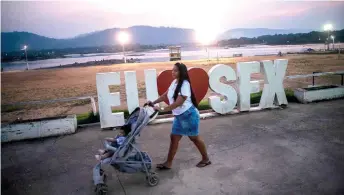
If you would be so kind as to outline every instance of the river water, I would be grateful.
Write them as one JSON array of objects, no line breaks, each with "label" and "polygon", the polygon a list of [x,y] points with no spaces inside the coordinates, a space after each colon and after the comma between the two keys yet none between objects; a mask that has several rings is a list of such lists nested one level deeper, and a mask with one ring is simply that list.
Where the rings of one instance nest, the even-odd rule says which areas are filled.
[{"label": "river water", "polygon": [[[226,48],[209,48],[207,53],[207,48],[199,49],[186,49],[182,50],[182,60],[190,60],[205,59],[209,56],[210,58],[223,57],[231,57],[235,54],[240,53],[244,56],[267,55],[271,54],[276,55],[280,50],[282,53],[291,52],[300,52],[308,48],[311,48],[316,50],[325,49],[324,44],[311,44],[307,45],[280,45],[276,46],[260,45],[250,45],[242,47],[224,49]],[[114,59],[123,59],[123,53],[96,53],[94,54],[86,54],[82,56],[79,54],[75,54],[67,55],[66,58],[52,59],[32,61],[28,61],[30,69],[35,69],[60,66],[77,63],[83,63],[91,61],[96,61]],[[169,52],[168,48],[163,50],[157,50],[141,53],[129,53],[139,56],[127,56],[127,58],[133,58],[140,59],[141,62],[162,62],[169,61]],[[22,70],[26,69],[26,61],[15,61],[17,62],[3,63],[2,62],[1,66],[5,71]],[[338,48],[338,45],[334,46]]]}]

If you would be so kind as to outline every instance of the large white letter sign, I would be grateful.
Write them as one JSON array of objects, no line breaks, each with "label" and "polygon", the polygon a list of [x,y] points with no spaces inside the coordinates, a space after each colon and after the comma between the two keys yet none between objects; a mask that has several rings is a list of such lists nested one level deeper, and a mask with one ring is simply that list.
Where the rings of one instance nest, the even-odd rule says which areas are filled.
[{"label": "large white letter sign", "polygon": [[263,94],[262,94],[260,102],[259,107],[263,108],[267,108],[272,107],[274,103],[275,96],[276,94],[278,106],[279,105],[284,104],[288,104],[286,96],[283,85],[283,82],[287,67],[288,61],[289,60],[283,59],[278,59],[280,60],[275,60],[274,63],[272,61],[268,60],[262,61],[261,66],[262,66],[261,70],[264,75],[264,83]]},{"label": "large white letter sign", "polygon": [[258,62],[240,62],[238,63],[237,64],[238,84],[239,90],[239,98],[238,109],[241,111],[246,111],[250,109],[250,103],[251,105],[250,99],[250,95],[253,87],[257,87],[252,85],[256,83],[255,82],[251,83],[250,81],[250,77],[252,73],[259,73],[260,71],[260,63]]},{"label": "large white letter sign", "polygon": [[216,96],[212,96],[207,99],[209,99],[209,103],[212,109],[216,112],[221,114],[225,114],[232,111],[235,106],[237,102],[237,94],[234,88],[231,86],[220,82],[220,77],[224,77],[228,80],[236,80],[236,75],[234,70],[229,66],[221,64],[218,64],[210,69],[208,73],[209,77],[209,86],[214,92],[219,93],[225,96],[225,100],[221,101],[220,97]]},{"label": "large white letter sign", "polygon": [[110,93],[109,86],[110,85],[120,85],[120,73],[118,72],[111,72],[107,73],[97,73],[96,78],[96,83],[98,96],[98,100],[100,117],[101,128],[113,127],[118,126],[122,126],[124,123],[124,114],[123,112],[117,113],[112,113],[112,111],[111,107],[114,106],[119,106],[120,104],[120,96],[119,92],[114,93]]},{"label": "large white letter sign", "polygon": [[137,86],[136,72],[134,71],[126,71],[124,72],[125,76],[125,80],[126,94],[128,110],[129,114],[130,113],[135,110],[135,108],[139,107],[138,89]]},{"label": "large white letter sign", "polygon": [[147,69],[149,70],[144,70],[145,77],[146,95],[147,100],[152,101],[156,100],[159,97],[158,93],[157,82],[157,78],[156,69]]}]

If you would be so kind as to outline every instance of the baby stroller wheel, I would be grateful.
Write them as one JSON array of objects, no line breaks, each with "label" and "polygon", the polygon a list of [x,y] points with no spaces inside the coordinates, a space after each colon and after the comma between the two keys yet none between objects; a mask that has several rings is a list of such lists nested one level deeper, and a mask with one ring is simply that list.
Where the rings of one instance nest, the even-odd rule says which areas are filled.
[{"label": "baby stroller wheel", "polygon": [[104,170],[102,169],[100,169],[100,175],[104,177],[103,178],[104,183],[106,183],[107,179],[107,175],[106,175]]},{"label": "baby stroller wheel", "polygon": [[105,184],[97,184],[96,186],[95,193],[96,191],[96,195],[106,195],[108,190],[107,187],[107,185]]},{"label": "baby stroller wheel", "polygon": [[157,185],[159,182],[159,178],[157,174],[153,172],[147,177],[146,177],[148,185],[152,187]]}]

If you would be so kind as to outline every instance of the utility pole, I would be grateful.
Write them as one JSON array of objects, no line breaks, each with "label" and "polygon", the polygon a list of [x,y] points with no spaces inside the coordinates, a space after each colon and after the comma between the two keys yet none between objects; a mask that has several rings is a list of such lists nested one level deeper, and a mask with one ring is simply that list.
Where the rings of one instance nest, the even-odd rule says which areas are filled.
[{"label": "utility pole", "polygon": [[29,70],[29,68],[27,56],[27,45],[24,45],[24,48],[21,50],[25,50],[25,54],[26,62],[27,70]]},{"label": "utility pole", "polygon": [[125,52],[125,48],[123,43],[122,46],[122,47],[124,59],[124,63],[127,63]]},{"label": "utility pole", "polygon": [[341,48],[340,43],[339,41],[338,54],[338,59],[340,59],[340,54]]}]

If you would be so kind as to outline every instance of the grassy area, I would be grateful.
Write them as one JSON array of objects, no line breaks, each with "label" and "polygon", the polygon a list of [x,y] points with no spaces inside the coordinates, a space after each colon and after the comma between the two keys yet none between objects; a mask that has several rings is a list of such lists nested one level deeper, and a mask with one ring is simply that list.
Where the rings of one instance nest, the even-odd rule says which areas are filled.
[{"label": "grassy area", "polygon": [[[97,112],[96,116],[91,112],[89,113],[88,113],[77,115],[77,120],[79,125],[84,124],[99,122],[99,115]],[[285,91],[288,102],[298,102],[294,95],[294,94],[293,90],[289,89],[285,89]],[[255,104],[259,103],[262,93],[263,92],[257,92],[259,93],[255,93],[251,94],[251,104]],[[201,101],[198,107],[199,110],[207,110],[211,109],[210,104],[209,106],[208,100],[204,100],[202,101]],[[113,113],[120,112],[124,112],[124,115],[126,119],[129,115],[129,112],[126,110],[113,110]],[[168,114],[172,114],[170,113],[160,113],[160,115]]]},{"label": "grassy area", "polygon": [[[93,112],[88,112],[90,113],[86,113],[77,115],[77,119],[78,125],[82,124],[86,124],[99,122],[99,113],[96,113],[96,115],[93,114]],[[126,110],[113,110],[113,113],[122,112],[124,112],[124,116],[126,119],[129,115],[129,112]]]},{"label": "grassy area", "polygon": [[21,106],[11,105],[1,105],[1,111],[2,113],[11,112],[17,111],[23,109]]},{"label": "grassy area", "polygon": [[90,113],[86,113],[77,115],[77,121],[78,125],[99,122],[99,114],[98,112],[95,116],[92,112],[88,112]]}]

